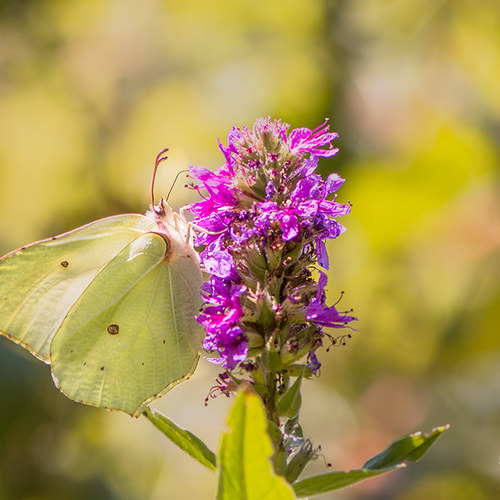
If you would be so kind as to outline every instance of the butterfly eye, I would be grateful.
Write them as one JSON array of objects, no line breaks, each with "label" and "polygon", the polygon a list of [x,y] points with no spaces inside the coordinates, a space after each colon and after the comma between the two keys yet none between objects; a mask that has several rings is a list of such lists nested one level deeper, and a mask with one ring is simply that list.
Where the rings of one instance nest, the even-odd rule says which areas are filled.
[{"label": "butterfly eye", "polygon": [[63,261],[60,263],[62,267],[67,268],[69,264],[68,261]]},{"label": "butterfly eye", "polygon": [[119,325],[117,324],[112,324],[107,327],[108,334],[115,335],[119,333]]}]

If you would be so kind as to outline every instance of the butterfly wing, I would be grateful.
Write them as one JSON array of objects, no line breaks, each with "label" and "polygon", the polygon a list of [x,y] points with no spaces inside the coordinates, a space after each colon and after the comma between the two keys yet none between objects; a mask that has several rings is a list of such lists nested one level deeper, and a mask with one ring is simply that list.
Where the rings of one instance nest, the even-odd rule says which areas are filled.
[{"label": "butterfly wing", "polygon": [[52,342],[50,352],[53,376],[62,391],[72,399],[93,405],[122,410],[132,415],[138,415],[146,404],[192,374],[196,366],[203,336],[203,330],[194,318],[200,307],[200,289],[202,278],[198,263],[189,255],[176,255],[174,259],[167,259],[169,246],[162,235],[149,233],[141,236],[122,249],[94,279],[72,307]]},{"label": "butterfly wing", "polygon": [[49,363],[49,347],[53,338],[71,307],[84,292],[95,277],[123,248],[143,234],[156,228],[155,222],[139,214],[125,214],[99,220],[58,236],[37,242],[17,250],[0,259],[0,333],[29,349],[35,356]]}]

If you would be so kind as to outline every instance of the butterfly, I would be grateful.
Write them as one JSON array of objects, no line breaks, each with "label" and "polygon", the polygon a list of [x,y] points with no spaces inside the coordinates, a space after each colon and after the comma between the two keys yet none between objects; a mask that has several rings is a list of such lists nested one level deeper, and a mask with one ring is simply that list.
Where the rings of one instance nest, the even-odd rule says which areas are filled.
[{"label": "butterfly", "polygon": [[[50,364],[54,382],[65,395],[76,401],[109,409],[121,410],[134,416],[139,416],[146,405],[192,375],[197,365],[204,333],[195,316],[201,305],[200,287],[203,281],[198,255],[194,248],[189,224],[162,199],[145,214],[122,214],[101,219],[60,235],[39,241],[13,251],[0,259],[0,333],[27,349],[38,358]],[[155,171],[162,158],[163,150],[157,157]]]}]

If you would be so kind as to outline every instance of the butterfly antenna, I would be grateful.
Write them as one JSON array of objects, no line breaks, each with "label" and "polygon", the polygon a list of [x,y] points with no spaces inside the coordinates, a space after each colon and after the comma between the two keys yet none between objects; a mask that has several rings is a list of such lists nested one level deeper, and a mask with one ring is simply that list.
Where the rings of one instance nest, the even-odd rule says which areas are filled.
[{"label": "butterfly antenna", "polygon": [[152,207],[156,206],[155,205],[154,198],[154,191],[155,179],[158,168],[161,162],[162,162],[168,159],[168,156],[164,156],[165,154],[169,149],[170,148],[163,148],[158,154],[156,158],[155,163],[151,186],[151,197]]},{"label": "butterfly antenna", "polygon": [[170,188],[166,198],[166,200],[167,202],[169,198],[172,191],[179,176],[181,174],[189,171],[188,169],[184,169],[180,171],[179,171],[175,177],[173,182]]}]

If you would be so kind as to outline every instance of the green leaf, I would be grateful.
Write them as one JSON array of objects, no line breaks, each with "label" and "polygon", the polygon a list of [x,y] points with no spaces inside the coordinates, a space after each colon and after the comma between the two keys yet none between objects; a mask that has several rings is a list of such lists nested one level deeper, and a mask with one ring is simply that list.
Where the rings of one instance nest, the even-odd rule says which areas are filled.
[{"label": "green leaf", "polygon": [[157,410],[147,407],[143,413],[158,429],[176,445],[195,459],[208,468],[214,471],[216,470],[216,458],[214,453],[196,436],[190,432],[178,426],[171,420]]},{"label": "green leaf", "polygon": [[303,376],[303,372],[302,370],[294,383],[285,393],[280,399],[277,404],[278,412],[280,416],[286,416],[289,418],[294,418],[298,413],[300,409],[302,400],[300,390],[302,380]]},{"label": "green leaf", "polygon": [[293,490],[283,477],[276,475],[271,465],[270,458],[274,452],[268,433],[265,412],[259,397],[253,393],[244,390],[237,396],[228,418],[229,431],[223,434],[219,455],[220,473],[217,500],[291,500],[295,498]]},{"label": "green leaf", "polygon": [[315,456],[310,440],[304,440],[300,448],[289,462],[286,469],[286,479],[291,483],[295,482],[307,465]]},{"label": "green leaf", "polygon": [[449,425],[436,428],[429,434],[424,434],[420,432],[406,436],[396,441],[379,454],[367,461],[361,469],[352,470],[348,472],[338,471],[312,477],[295,483],[293,487],[298,497],[313,496],[342,488],[371,477],[400,468],[405,466],[407,461],[418,461],[441,434],[449,428]]},{"label": "green leaf", "polygon": [[409,461],[418,461],[428,450],[432,444],[436,441],[439,436],[449,428],[449,425],[434,428],[431,433],[426,435],[421,432],[414,433],[399,439],[391,444],[388,448],[366,462],[363,467],[365,469],[379,469],[389,467]]},{"label": "green leaf", "polygon": [[312,442],[308,439],[304,438],[302,429],[298,422],[298,415],[289,419],[284,425],[282,429],[283,447],[287,454],[288,463],[287,463],[284,475],[288,482],[292,484],[296,481],[308,463],[315,458],[315,453],[312,447]]},{"label": "green leaf", "polygon": [[360,481],[404,466],[400,465],[392,468],[378,470],[358,469],[347,472],[341,471],[336,471],[326,474],[315,476],[298,482],[293,485],[296,494],[299,498],[317,495],[342,488],[356,483]]}]

